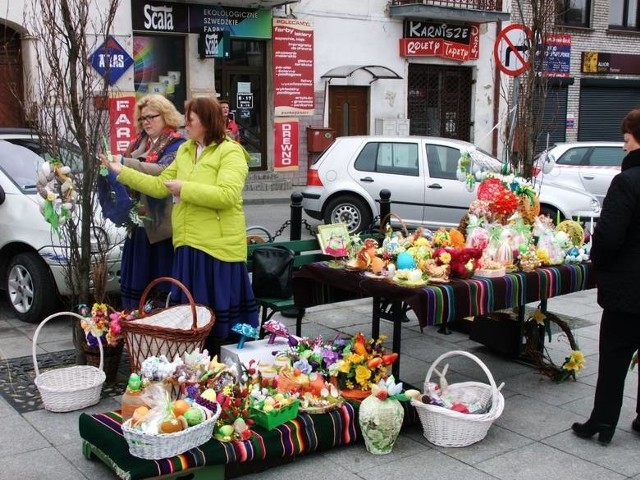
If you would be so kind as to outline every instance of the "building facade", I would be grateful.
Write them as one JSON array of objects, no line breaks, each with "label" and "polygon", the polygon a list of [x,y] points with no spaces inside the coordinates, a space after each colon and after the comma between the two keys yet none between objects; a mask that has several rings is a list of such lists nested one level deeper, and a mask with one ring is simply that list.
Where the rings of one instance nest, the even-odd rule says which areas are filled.
[{"label": "building facade", "polygon": [[[498,156],[502,155],[512,73],[517,69],[517,55],[499,53],[500,33],[519,20],[501,0],[371,0],[367,1],[321,0],[227,0],[214,5],[202,0],[181,1],[121,0],[110,41],[133,61],[112,83],[113,95],[134,100],[152,91],[168,96],[182,112],[185,100],[204,94],[229,99],[233,116],[240,127],[242,143],[251,154],[251,171],[276,171],[295,185],[305,185],[307,167],[335,136],[382,133],[444,136],[468,140]],[[565,140],[619,140],[619,121],[629,108],[640,105],[640,47],[637,8],[626,0],[584,0],[573,2],[558,18],[558,66],[553,66],[544,125],[550,142]],[[31,34],[25,3],[0,0],[4,47],[0,56],[0,126],[25,126],[29,123],[17,99],[34,90],[29,73],[34,68],[36,41]],[[104,33],[96,32],[94,54],[104,47]],[[93,0],[92,7],[98,13],[107,0]]]}]

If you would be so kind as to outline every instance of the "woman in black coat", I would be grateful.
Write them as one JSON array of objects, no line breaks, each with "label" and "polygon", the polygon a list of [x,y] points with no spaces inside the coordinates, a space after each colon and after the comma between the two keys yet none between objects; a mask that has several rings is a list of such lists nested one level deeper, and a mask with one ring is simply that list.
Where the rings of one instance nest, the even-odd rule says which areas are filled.
[{"label": "woman in black coat", "polygon": [[[619,418],[622,404],[625,379],[633,355],[640,347],[640,108],[628,113],[621,125],[624,138],[624,150],[628,152],[622,163],[621,173],[614,177],[604,200],[600,218],[597,222],[590,255],[596,277],[598,303],[603,309],[600,328],[598,376],[593,410],[588,421],[584,423],[574,423],[571,428],[579,437],[588,438],[598,433],[598,441],[606,445],[610,442]],[[640,403],[636,408],[638,415],[631,425],[633,429],[640,432]]]}]

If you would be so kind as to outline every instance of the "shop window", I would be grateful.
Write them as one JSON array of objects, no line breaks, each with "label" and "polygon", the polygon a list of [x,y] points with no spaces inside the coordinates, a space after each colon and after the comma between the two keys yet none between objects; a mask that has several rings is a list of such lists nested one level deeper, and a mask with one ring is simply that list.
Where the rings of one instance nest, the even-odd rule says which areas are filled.
[{"label": "shop window", "polygon": [[612,28],[637,29],[640,24],[638,16],[638,0],[609,0],[609,26]]},{"label": "shop window", "polygon": [[559,0],[558,5],[558,24],[567,26],[584,27],[590,27],[591,0]]},{"label": "shop window", "polygon": [[176,107],[178,111],[183,112],[186,99],[186,80],[185,37],[181,36],[157,35],[134,35],[133,48],[135,64],[134,69],[134,86],[137,99],[151,93],[158,93],[167,97]]}]

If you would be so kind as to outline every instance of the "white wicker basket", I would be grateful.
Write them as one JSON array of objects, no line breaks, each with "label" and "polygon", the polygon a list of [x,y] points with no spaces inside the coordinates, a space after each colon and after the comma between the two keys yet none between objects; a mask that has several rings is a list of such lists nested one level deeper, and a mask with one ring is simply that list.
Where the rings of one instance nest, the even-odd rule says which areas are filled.
[{"label": "white wicker basket", "polygon": [[215,413],[201,406],[209,418],[200,424],[175,433],[147,433],[131,427],[132,419],[126,420],[122,425],[122,432],[129,446],[129,451],[133,456],[144,459],[155,460],[176,456],[201,445],[212,438],[214,426],[221,412],[219,405]]},{"label": "white wicker basket", "polygon": [[462,382],[448,385],[449,393],[464,392],[474,394],[483,406],[491,405],[489,411],[483,414],[466,414],[435,405],[425,404],[416,400],[411,400],[411,404],[415,406],[423,428],[423,434],[428,441],[436,445],[448,447],[458,447],[467,446],[482,440],[486,435],[491,425],[502,413],[504,406],[504,398],[496,385],[493,377],[484,363],[476,356],[464,351],[450,351],[437,358],[429,369],[425,380],[424,393],[429,396],[432,385],[430,378],[436,367],[442,360],[454,356],[464,356],[473,360],[481,367],[489,380],[489,384],[478,382]]},{"label": "white wicker basket", "polygon": [[73,312],[58,312],[47,317],[38,326],[34,334],[32,344],[32,356],[36,375],[34,382],[40,393],[45,409],[54,412],[68,412],[85,408],[98,403],[100,399],[102,388],[106,378],[103,368],[103,348],[99,342],[100,358],[99,367],[84,365],[52,369],[41,374],[38,367],[36,351],[37,341],[41,328],[50,320],[59,316],[71,316],[81,320],[88,320],[80,315]]}]

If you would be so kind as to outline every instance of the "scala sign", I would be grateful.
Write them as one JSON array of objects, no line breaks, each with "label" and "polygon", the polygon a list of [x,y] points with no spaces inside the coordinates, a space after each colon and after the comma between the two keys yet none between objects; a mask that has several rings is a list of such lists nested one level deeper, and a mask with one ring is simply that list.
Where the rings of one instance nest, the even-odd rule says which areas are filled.
[{"label": "scala sign", "polygon": [[97,49],[89,58],[91,64],[96,71],[103,77],[107,76],[109,85],[114,85],[123,74],[133,65],[134,61],[124,48],[119,44],[115,38],[109,36],[102,45],[100,45]]}]

